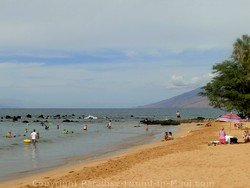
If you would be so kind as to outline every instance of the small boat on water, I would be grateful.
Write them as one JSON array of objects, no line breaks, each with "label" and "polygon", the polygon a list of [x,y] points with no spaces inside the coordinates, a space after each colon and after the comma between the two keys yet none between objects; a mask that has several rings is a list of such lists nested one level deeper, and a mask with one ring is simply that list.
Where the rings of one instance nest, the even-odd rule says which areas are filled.
[{"label": "small boat on water", "polygon": [[88,116],[83,119],[94,119],[94,120],[99,118],[96,117],[91,115]]}]

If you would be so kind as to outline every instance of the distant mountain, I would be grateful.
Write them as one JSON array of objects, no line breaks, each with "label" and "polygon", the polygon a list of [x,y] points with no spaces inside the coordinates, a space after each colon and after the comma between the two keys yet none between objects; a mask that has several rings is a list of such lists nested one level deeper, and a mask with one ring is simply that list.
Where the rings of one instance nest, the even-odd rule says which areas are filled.
[{"label": "distant mountain", "polygon": [[209,101],[207,97],[202,97],[197,94],[203,90],[201,88],[197,88],[197,89],[190,91],[174,97],[154,103],[138,107],[141,108],[213,108],[209,105]]}]

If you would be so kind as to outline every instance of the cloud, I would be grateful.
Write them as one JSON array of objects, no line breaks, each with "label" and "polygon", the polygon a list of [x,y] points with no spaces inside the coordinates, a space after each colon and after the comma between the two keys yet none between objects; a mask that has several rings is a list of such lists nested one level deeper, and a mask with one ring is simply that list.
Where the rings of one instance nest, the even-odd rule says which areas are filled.
[{"label": "cloud", "polygon": [[183,74],[186,76],[184,77],[181,75],[172,75],[171,79],[167,86],[168,90],[169,89],[186,88],[193,89],[203,86],[208,82],[210,81],[209,73],[208,75],[196,74],[200,76],[199,77],[197,76],[189,77],[189,74]]},{"label": "cloud", "polygon": [[[12,50],[21,48],[28,50],[50,50],[73,51],[84,51],[102,49],[129,49],[133,50],[144,49],[164,49],[176,51],[182,51],[186,49],[198,49],[229,48],[234,40],[241,35],[249,32],[250,27],[247,23],[250,15],[248,9],[250,2],[246,0],[232,1],[234,0],[209,1],[203,0],[199,1],[195,0],[189,1],[179,0],[175,1],[165,0],[167,1],[157,0],[153,1],[145,0],[130,1],[124,0],[109,0],[105,1],[95,0],[74,0],[70,1],[64,0],[53,0],[23,1],[16,0],[12,1],[0,1],[0,46],[5,49]],[[235,14],[231,14],[236,10],[240,10]]]},{"label": "cloud", "polygon": [[127,107],[141,105],[171,97],[182,92],[202,86],[212,78],[207,76],[211,71],[212,65],[229,57],[233,42],[243,34],[249,33],[250,27],[247,23],[250,16],[248,9],[250,1],[246,0],[235,1],[231,0],[212,1],[202,0],[178,0],[174,1],[168,0],[138,0],[134,1],[122,0],[39,0],[35,1],[25,0],[4,1],[0,1],[0,88],[3,88],[0,95],[0,99],[16,99],[26,107]]}]

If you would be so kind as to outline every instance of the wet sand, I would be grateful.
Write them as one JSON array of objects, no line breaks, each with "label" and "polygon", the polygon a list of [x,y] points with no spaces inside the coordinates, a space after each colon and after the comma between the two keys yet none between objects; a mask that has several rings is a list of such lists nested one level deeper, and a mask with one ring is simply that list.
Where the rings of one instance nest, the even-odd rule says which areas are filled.
[{"label": "wet sand", "polygon": [[[182,124],[178,133],[174,135],[175,139],[170,141],[160,141],[155,143],[137,147],[116,156],[87,163],[81,163],[67,167],[60,168],[28,177],[7,182],[1,183],[0,187],[248,187],[250,176],[249,170],[250,160],[250,143],[232,144],[212,146],[208,146],[208,142],[214,140],[218,140],[218,133],[222,125],[225,127],[226,132],[239,138],[239,142],[243,142],[243,130],[236,129],[228,123],[213,122],[211,127],[205,127],[205,124],[193,123]],[[249,127],[250,123],[244,123]]]}]

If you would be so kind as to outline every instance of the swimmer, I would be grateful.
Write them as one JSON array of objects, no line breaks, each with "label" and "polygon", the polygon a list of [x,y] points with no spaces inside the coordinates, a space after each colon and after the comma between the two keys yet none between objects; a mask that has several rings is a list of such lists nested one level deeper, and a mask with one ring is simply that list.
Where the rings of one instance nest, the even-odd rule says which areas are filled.
[{"label": "swimmer", "polygon": [[6,136],[8,138],[12,138],[13,137],[12,132],[9,131]]},{"label": "swimmer", "polygon": [[83,130],[86,131],[87,131],[88,125],[86,124],[83,125]]},{"label": "swimmer", "polygon": [[68,134],[69,133],[67,129],[64,129],[63,132],[63,134]]},{"label": "swimmer", "polygon": [[111,120],[109,120],[109,122],[107,126],[110,130],[112,125],[111,124]]}]

